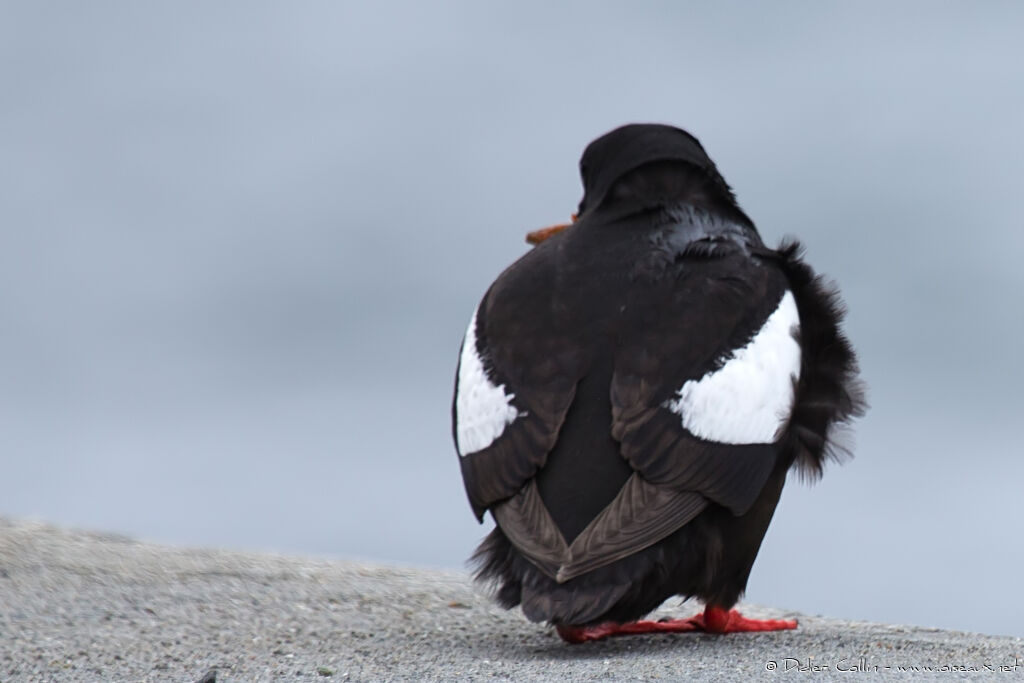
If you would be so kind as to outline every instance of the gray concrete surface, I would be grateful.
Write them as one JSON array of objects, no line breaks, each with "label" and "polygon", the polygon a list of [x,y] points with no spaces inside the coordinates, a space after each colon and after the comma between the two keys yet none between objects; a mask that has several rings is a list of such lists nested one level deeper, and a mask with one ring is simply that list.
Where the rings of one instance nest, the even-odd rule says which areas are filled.
[{"label": "gray concrete surface", "polygon": [[[355,680],[702,680],[742,680],[757,674],[765,678],[859,680],[861,676],[902,677],[900,667],[931,672],[928,677],[946,680],[982,677],[1024,681],[1024,640],[921,628],[853,622],[801,615],[798,631],[766,634],[643,636],[575,646],[564,645],[550,629],[526,621],[519,613],[499,610],[461,573],[247,553],[166,547],[105,534],[65,530],[39,523],[0,519],[0,681],[200,681]],[[683,616],[696,608],[670,602],[659,615]],[[788,616],[794,613],[746,605],[748,614]]]}]

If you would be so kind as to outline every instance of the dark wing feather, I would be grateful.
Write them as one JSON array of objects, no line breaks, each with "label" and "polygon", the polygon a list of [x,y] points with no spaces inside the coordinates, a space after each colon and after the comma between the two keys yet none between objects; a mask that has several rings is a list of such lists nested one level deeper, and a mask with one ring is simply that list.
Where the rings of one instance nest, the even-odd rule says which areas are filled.
[{"label": "dark wing feather", "polygon": [[621,444],[622,456],[649,482],[678,491],[695,491],[741,515],[757,497],[775,463],[778,449],[774,443],[724,444],[699,438],[683,428],[680,417],[665,406],[687,380],[697,380],[720,367],[732,351],[744,347],[777,307],[788,285],[778,265],[753,258],[743,248],[718,242],[714,253],[688,249],[677,265],[676,276],[667,295],[636,302],[643,320],[632,326],[620,350],[611,389],[613,411],[612,434]]},{"label": "dark wing feather", "polygon": [[[461,454],[460,461],[465,487],[473,509],[479,520],[489,507],[518,493],[545,463],[573,398],[579,371],[575,342],[571,337],[559,333],[560,325],[550,301],[554,280],[548,245],[544,244],[525,255],[502,274],[486,294],[477,311],[476,342],[478,352],[489,380],[495,385],[508,387],[519,415],[489,446],[473,453]],[[458,420],[458,373],[453,404],[453,428],[457,430]]]}]

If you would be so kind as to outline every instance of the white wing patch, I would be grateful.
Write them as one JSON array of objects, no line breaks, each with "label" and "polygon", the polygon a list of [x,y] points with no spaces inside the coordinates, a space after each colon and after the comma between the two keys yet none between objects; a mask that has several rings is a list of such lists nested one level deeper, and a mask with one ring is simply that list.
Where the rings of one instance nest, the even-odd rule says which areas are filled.
[{"label": "white wing patch", "polygon": [[478,352],[476,333],[477,313],[475,310],[463,341],[458,372],[456,402],[456,435],[459,454],[465,456],[484,449],[491,445],[521,413],[511,403],[515,395],[506,393],[504,385],[495,386],[488,377]]},{"label": "white wing patch", "polygon": [[773,443],[779,438],[791,414],[794,397],[794,379],[799,378],[801,355],[800,346],[794,334],[799,328],[799,316],[792,292],[786,291],[777,308],[747,345],[733,352],[723,366],[698,380],[687,381],[677,392],[677,399],[665,402],[664,406],[682,417],[682,426],[696,436],[709,441],[731,444]]}]

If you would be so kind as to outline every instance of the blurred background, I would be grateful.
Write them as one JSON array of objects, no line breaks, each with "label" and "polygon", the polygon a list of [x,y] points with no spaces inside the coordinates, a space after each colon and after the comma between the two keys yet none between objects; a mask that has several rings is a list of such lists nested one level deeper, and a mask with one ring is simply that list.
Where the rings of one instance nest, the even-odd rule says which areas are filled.
[{"label": "blurred background", "polygon": [[266,550],[458,568],[490,526],[478,527],[465,500],[448,420],[454,370],[463,330],[480,295],[503,268],[526,251],[525,232],[568,218],[581,196],[576,163],[589,140],[627,121],[657,121],[680,125],[699,136],[768,242],[799,235],[813,265],[839,282],[850,310],[847,329],[859,351],[873,409],[857,428],[857,457],[812,488],[791,481],[751,578],[748,600],[816,614],[1024,636],[1019,574],[1024,558],[1024,460],[1018,434],[1024,414],[1022,182],[1024,178],[1024,5],[1017,3],[646,3],[419,3],[411,2],[3,3],[0,18],[0,515],[117,532],[161,542]]}]

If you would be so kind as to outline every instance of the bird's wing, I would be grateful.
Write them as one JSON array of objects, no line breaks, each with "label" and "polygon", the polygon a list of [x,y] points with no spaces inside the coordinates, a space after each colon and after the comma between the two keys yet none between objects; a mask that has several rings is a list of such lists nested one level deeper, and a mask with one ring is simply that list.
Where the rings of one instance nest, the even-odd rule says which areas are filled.
[{"label": "bird's wing", "polygon": [[776,456],[792,410],[801,362],[798,310],[784,274],[772,261],[763,261],[734,242],[712,248],[688,247],[672,261],[673,277],[635,302],[635,321],[624,336],[617,355],[611,389],[613,438],[620,442],[621,454],[646,482],[678,492],[695,492],[742,515],[758,496],[776,462]]},{"label": "bird's wing", "polygon": [[559,321],[550,298],[555,276],[550,261],[549,245],[545,244],[531,251],[504,272],[485,295],[471,318],[461,349],[453,405],[453,430],[467,494],[478,519],[491,505],[516,495],[546,462],[574,395],[580,372],[580,356],[573,335],[559,333]]}]

